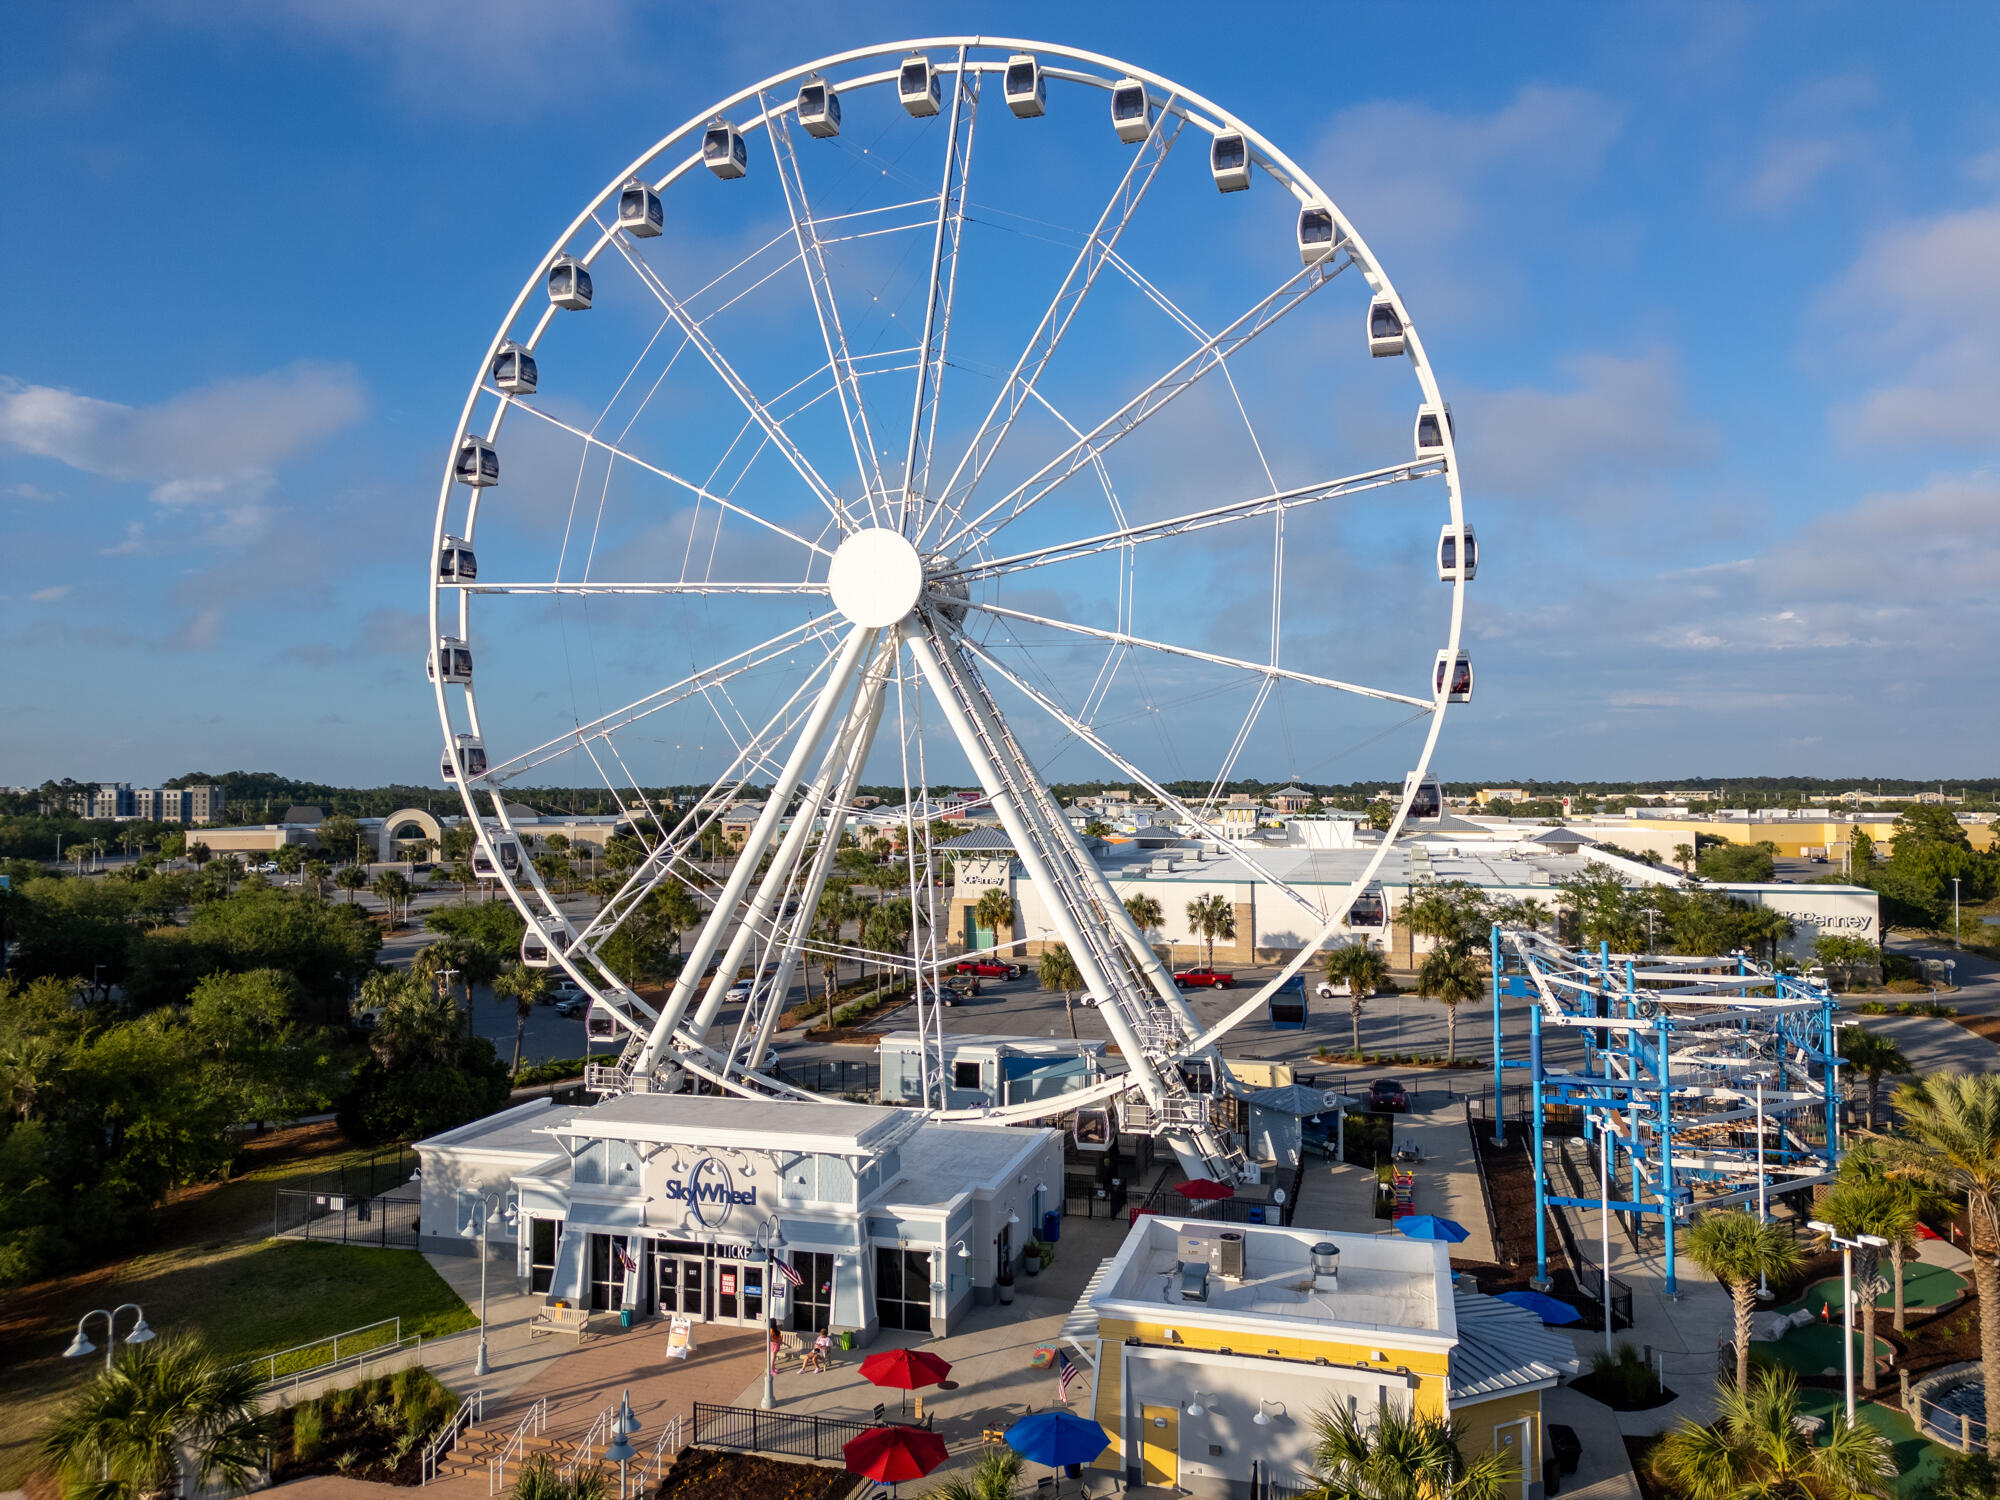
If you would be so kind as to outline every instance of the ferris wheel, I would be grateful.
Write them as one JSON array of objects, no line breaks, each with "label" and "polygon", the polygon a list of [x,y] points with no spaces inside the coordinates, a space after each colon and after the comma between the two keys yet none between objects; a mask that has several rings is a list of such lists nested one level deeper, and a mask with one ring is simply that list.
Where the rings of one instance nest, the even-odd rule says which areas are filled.
[{"label": "ferris wheel", "polygon": [[[1043,915],[1013,942],[1063,942],[1129,1071],[1094,1088],[1213,1173],[1234,1166],[1184,1073],[1336,934],[1406,820],[1442,811],[1428,768],[1448,705],[1472,696],[1460,629],[1477,543],[1464,514],[1451,419],[1410,312],[1334,197],[1250,123],[1169,78],[1091,52],[1015,39],[940,37],[829,56],[724,98],[654,144],[594,195],[536,265],[482,358],[449,449],[428,568],[431,679],[445,747],[441,768],[479,833],[476,860],[528,918],[523,961],[564,968],[625,1044],[599,1089],[675,1090],[691,1075],[739,1094],[798,1094],[766,1069],[784,998],[806,969],[853,958],[891,965],[912,987],[931,1107],[945,1114],[940,974],[990,935],[950,931],[935,825],[961,806],[936,789],[977,786]],[[1250,866],[1293,926],[1298,956],[1245,1003],[1204,1027],[1049,786],[1098,778],[1142,786],[1175,822],[1223,853],[1245,842],[1217,805],[1231,775],[1274,764],[1301,776],[1383,742],[1405,746],[1403,798],[1359,876],[1327,893],[1268,861]],[[525,847],[514,800],[579,777],[608,787],[647,847],[598,905],[553,889]],[[889,926],[822,920],[845,831],[886,835],[895,861]],[[679,883],[704,912],[670,985],[632,986],[618,954],[661,891]],[[732,819],[741,852],[705,871],[699,858]],[[1038,1118],[1047,1103],[983,1111],[984,1118]],[[672,804],[642,788],[704,786]]]}]

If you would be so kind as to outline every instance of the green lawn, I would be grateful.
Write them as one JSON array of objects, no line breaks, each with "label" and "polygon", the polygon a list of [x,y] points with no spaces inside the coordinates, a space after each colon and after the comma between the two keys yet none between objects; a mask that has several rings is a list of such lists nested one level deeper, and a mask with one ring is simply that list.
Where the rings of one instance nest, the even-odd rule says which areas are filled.
[{"label": "green lawn", "polygon": [[[1899,1411],[1873,1404],[1857,1404],[1857,1418],[1886,1435],[1893,1446],[1893,1458],[1896,1475],[1889,1483],[1889,1492],[1903,1500],[1915,1500],[1942,1476],[1948,1450],[1918,1434],[1909,1419]],[[1839,1393],[1801,1388],[1799,1395],[1799,1410],[1825,1419],[1844,1407],[1844,1399]]]}]

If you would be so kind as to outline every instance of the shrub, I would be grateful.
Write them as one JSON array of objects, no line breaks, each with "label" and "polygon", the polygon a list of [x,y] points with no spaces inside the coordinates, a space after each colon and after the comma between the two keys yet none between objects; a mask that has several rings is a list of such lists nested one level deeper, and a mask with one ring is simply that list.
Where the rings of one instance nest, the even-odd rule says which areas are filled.
[{"label": "shrub", "polygon": [[292,1430],[292,1455],[302,1463],[311,1461],[317,1454],[323,1437],[324,1421],[318,1402],[309,1402],[294,1410]]}]

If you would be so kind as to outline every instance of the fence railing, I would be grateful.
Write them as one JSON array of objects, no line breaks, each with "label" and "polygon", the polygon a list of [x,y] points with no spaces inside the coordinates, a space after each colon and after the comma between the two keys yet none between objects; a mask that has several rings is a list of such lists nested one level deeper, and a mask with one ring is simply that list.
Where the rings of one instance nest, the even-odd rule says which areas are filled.
[{"label": "fence railing", "polygon": [[869,1429],[870,1423],[779,1411],[694,1403],[691,1443],[696,1446],[775,1454],[818,1460],[840,1458],[842,1446]]},{"label": "fence railing", "polygon": [[489,1495],[499,1493],[506,1488],[506,1469],[510,1460],[517,1463],[524,1457],[526,1440],[529,1436],[542,1434],[546,1429],[547,1415],[547,1397],[541,1397],[529,1408],[504,1447],[489,1459]]},{"label": "fence railing", "polygon": [[656,1486],[663,1480],[666,1469],[687,1445],[683,1440],[683,1415],[677,1412],[666,1422],[649,1458],[642,1461],[637,1489],[642,1495],[649,1486]]},{"label": "fence railing", "polygon": [[436,1478],[439,1463],[450,1452],[465,1429],[483,1418],[483,1390],[476,1390],[465,1397],[453,1414],[423,1450],[421,1457],[421,1483],[427,1484]]},{"label": "fence railing", "polygon": [[406,1180],[373,1196],[310,1188],[280,1188],[275,1193],[271,1237],[386,1248],[417,1248],[420,1240],[421,1186]]},{"label": "fence railing", "polygon": [[804,1059],[793,1061],[780,1059],[772,1070],[780,1080],[817,1093],[847,1094],[854,1093],[879,1094],[881,1083],[880,1062],[863,1059]]},{"label": "fence railing", "polygon": [[607,1440],[616,1416],[616,1408],[606,1408],[599,1413],[559,1468],[559,1476],[566,1481],[575,1478],[579,1469],[594,1464],[598,1458],[600,1445]]}]

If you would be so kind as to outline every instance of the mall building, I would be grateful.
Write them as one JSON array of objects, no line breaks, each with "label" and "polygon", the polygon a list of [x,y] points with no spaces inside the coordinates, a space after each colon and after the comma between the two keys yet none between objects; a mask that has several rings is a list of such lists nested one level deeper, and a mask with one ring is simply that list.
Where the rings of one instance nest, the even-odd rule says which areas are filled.
[{"label": "mall building", "polygon": [[644,1317],[682,1315],[703,1323],[755,1327],[772,1317],[793,1331],[851,1331],[864,1344],[883,1328],[946,1334],[970,1307],[991,1301],[1004,1268],[1011,1277],[1034,1230],[1062,1210],[1063,1137],[1055,1130],[932,1121],[902,1109],[852,1104],[635,1093],[581,1108],[534,1100],[418,1143],[422,1188],[420,1247],[434,1253],[473,1253],[481,1203],[505,1205],[486,1228],[490,1244],[511,1244],[521,1286],[551,1301]]}]

